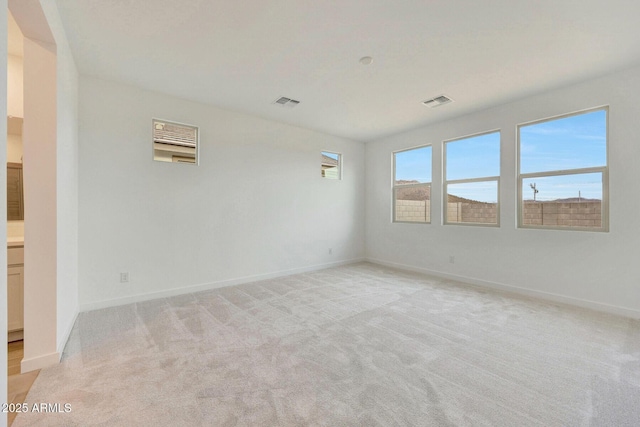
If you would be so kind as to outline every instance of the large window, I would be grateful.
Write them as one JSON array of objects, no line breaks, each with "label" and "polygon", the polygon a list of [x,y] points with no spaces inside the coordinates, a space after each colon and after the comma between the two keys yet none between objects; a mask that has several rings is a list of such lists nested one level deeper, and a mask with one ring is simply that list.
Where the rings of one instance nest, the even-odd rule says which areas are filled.
[{"label": "large window", "polygon": [[445,169],[444,194],[444,224],[491,225],[495,226],[499,225],[499,207],[500,145],[500,132],[496,131],[444,142],[444,165]]},{"label": "large window", "polygon": [[608,230],[607,185],[608,179],[607,156],[607,107],[565,116],[518,125],[519,156],[518,187],[519,208],[518,227],[535,228],[576,229],[598,231]]},{"label": "large window", "polygon": [[393,222],[431,223],[431,198],[432,162],[432,146],[424,146],[416,148],[400,151],[393,153],[394,167],[393,200]]}]

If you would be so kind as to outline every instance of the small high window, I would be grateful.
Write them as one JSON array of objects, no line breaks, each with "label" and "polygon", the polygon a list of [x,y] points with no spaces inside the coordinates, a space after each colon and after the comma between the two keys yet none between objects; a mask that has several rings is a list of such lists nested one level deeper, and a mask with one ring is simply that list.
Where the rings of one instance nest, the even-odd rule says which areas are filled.
[{"label": "small high window", "polygon": [[341,180],[341,172],[342,154],[325,151],[321,151],[321,176],[324,178]]},{"label": "small high window", "polygon": [[153,158],[157,161],[166,162],[196,164],[198,163],[198,153],[199,131],[198,127],[157,119],[153,119]]},{"label": "small high window", "polygon": [[423,146],[393,153],[394,176],[393,189],[393,222],[431,223],[431,192],[432,170],[432,146]]},{"label": "small high window", "polygon": [[608,230],[608,220],[607,186],[608,178],[607,155],[607,108],[597,109],[529,123],[518,126],[518,136],[519,166],[518,175],[518,226],[524,228],[543,228],[604,231]]},{"label": "small high window", "polygon": [[444,196],[444,224],[491,225],[497,226],[499,222],[499,203],[500,157],[500,131],[476,135],[444,142],[444,163],[445,167]]}]

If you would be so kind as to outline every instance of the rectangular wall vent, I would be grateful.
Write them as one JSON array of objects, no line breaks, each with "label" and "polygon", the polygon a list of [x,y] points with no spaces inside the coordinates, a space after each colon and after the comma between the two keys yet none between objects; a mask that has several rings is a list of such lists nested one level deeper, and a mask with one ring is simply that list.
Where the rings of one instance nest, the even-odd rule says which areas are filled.
[{"label": "rectangular wall vent", "polygon": [[453,100],[446,96],[443,95],[421,102],[426,106],[433,108],[446,104],[453,102]]},{"label": "rectangular wall vent", "polygon": [[299,101],[285,97],[281,97],[277,99],[277,100],[273,102],[274,104],[284,106],[282,107],[292,108],[296,106],[301,102]]}]

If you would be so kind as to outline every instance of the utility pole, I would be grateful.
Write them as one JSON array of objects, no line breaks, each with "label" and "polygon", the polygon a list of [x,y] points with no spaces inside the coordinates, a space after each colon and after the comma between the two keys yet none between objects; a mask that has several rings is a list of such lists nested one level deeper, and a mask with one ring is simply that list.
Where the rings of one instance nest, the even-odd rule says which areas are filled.
[{"label": "utility pole", "polygon": [[534,184],[530,184],[531,189],[532,187],[533,193],[533,197],[534,203],[536,200],[536,194],[539,192],[537,188],[536,187],[536,183],[532,183]]}]

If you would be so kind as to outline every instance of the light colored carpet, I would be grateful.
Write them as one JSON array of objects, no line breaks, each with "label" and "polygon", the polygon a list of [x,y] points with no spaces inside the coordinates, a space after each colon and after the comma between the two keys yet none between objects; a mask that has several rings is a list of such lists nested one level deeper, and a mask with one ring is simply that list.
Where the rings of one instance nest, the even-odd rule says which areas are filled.
[{"label": "light colored carpet", "polygon": [[83,313],[78,318],[60,365],[42,370],[26,402],[71,403],[71,413],[20,413],[13,426],[236,426],[640,426],[640,321],[483,290],[448,281],[364,263],[205,292]]}]

